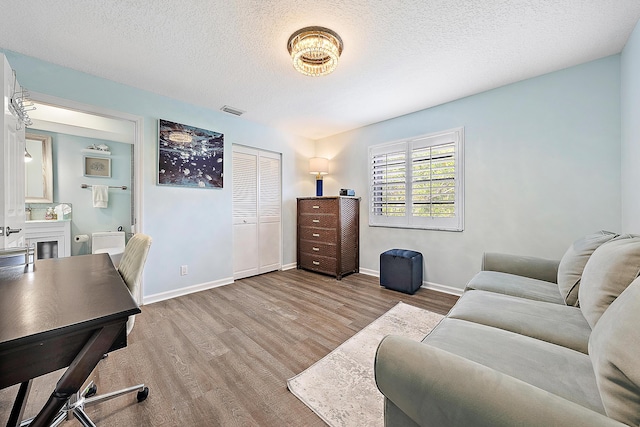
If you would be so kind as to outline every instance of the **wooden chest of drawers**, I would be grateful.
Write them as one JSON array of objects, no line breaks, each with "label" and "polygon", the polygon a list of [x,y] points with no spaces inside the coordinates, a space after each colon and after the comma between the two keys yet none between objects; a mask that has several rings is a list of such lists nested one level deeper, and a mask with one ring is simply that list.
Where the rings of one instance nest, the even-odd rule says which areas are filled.
[{"label": "wooden chest of drawers", "polygon": [[351,197],[310,197],[297,199],[297,267],[334,276],[339,280],[347,274],[359,271],[359,198]]}]

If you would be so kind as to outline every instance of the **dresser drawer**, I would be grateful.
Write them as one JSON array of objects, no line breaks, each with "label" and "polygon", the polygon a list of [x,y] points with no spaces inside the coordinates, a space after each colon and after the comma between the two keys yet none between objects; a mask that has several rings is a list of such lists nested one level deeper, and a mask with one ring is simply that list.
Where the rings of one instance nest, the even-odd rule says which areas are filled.
[{"label": "dresser drawer", "polygon": [[336,245],[310,241],[300,240],[300,252],[308,254],[314,256],[321,256],[335,258],[337,255],[336,249]]},{"label": "dresser drawer", "polygon": [[301,226],[299,229],[299,234],[298,239],[302,240],[322,242],[324,243],[335,244],[337,243],[337,230],[329,228],[303,227]]},{"label": "dresser drawer", "polygon": [[333,199],[309,199],[307,200],[299,200],[298,206],[300,214],[337,214],[337,201]]},{"label": "dresser drawer", "polygon": [[300,253],[300,267],[306,269],[325,273],[335,275],[336,271],[337,263],[335,258],[331,258],[304,253]]},{"label": "dresser drawer", "polygon": [[329,214],[300,214],[299,217],[299,222],[300,226],[328,228],[337,228],[337,216]]}]

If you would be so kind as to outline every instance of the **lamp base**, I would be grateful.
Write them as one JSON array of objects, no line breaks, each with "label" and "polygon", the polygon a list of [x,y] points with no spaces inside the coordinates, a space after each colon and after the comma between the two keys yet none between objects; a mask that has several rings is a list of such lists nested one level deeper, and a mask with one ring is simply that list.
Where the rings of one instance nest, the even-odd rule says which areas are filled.
[{"label": "lamp base", "polygon": [[321,196],[323,195],[323,181],[320,177],[320,179],[316,179],[316,196],[320,197]]}]

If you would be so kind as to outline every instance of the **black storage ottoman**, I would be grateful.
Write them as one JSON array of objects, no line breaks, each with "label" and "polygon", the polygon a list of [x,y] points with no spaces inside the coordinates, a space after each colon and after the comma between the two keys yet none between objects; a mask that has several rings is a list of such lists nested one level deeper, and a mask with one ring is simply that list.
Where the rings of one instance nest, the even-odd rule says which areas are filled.
[{"label": "black storage ottoman", "polygon": [[399,291],[410,294],[413,294],[421,287],[423,279],[423,257],[421,253],[416,251],[399,249],[392,249],[385,252],[380,255],[380,285],[386,288]]}]

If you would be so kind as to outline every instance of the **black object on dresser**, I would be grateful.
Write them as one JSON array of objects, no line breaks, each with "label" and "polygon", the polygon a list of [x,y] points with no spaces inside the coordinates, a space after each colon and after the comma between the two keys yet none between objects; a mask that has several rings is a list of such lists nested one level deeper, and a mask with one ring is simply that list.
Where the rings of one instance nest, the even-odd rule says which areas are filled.
[{"label": "black object on dresser", "polygon": [[334,276],[339,280],[345,275],[359,271],[359,210],[360,198],[350,197],[309,197],[297,199],[297,267]]}]

